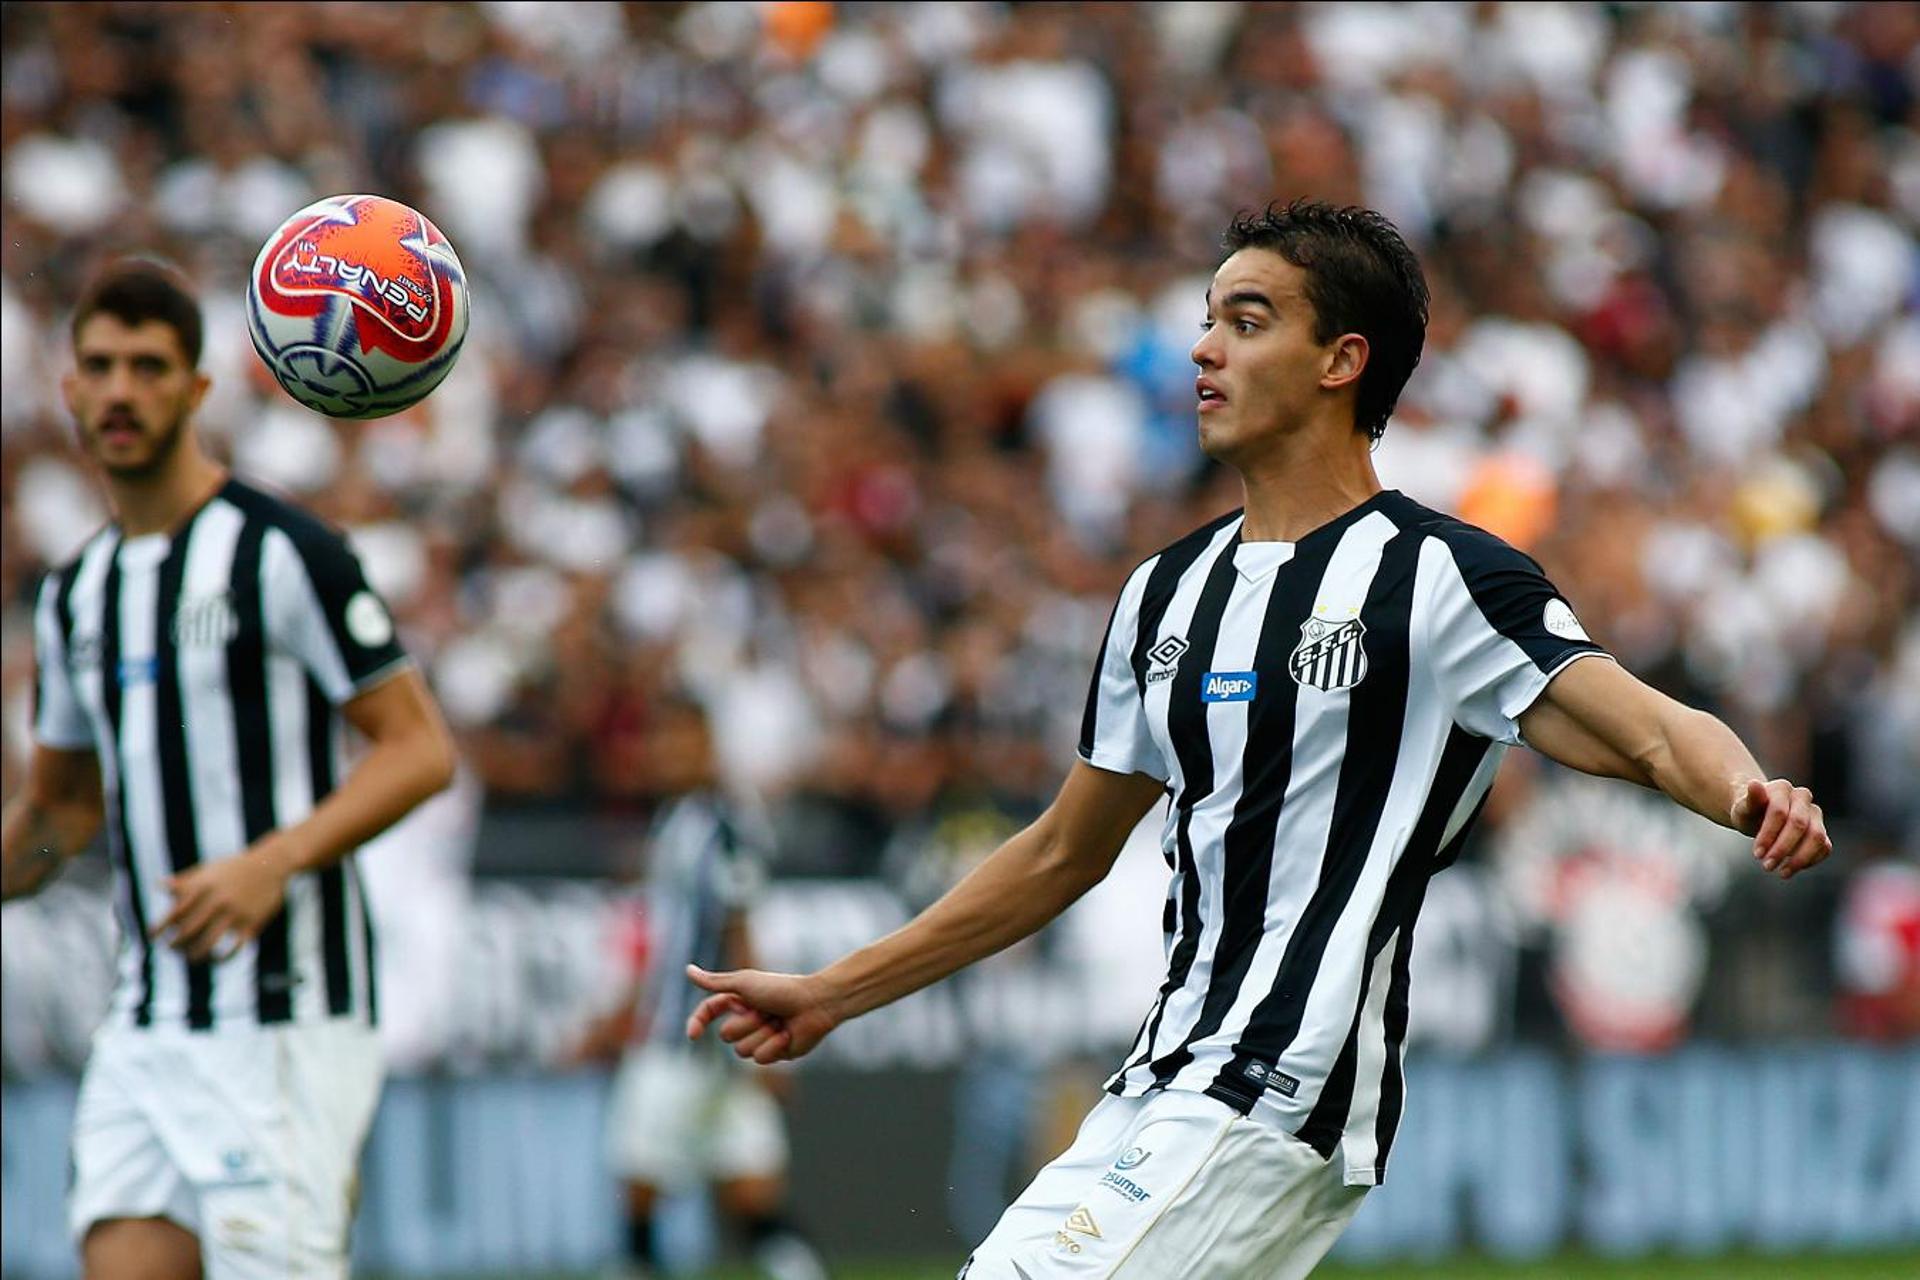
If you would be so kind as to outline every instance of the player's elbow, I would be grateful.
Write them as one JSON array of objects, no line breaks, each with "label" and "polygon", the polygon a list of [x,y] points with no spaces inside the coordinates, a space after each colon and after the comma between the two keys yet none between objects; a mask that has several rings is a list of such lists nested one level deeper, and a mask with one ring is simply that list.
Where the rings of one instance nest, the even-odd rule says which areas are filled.
[{"label": "player's elbow", "polygon": [[422,735],[417,756],[422,800],[439,793],[451,785],[456,775],[458,760],[457,749],[450,732],[444,724],[435,720]]}]

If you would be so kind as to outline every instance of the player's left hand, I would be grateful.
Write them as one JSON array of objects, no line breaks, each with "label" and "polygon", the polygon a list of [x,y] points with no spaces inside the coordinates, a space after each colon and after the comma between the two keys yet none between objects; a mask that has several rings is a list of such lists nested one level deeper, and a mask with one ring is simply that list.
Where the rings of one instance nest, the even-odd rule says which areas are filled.
[{"label": "player's left hand", "polygon": [[168,879],[165,884],[175,900],[171,912],[150,930],[150,937],[158,940],[171,931],[170,944],[192,961],[225,960],[251,941],[282,907],[292,864],[280,833],[272,833],[240,855],[195,866]]},{"label": "player's left hand", "polygon": [[1764,869],[1786,879],[1823,861],[1832,852],[1832,843],[1825,827],[1821,807],[1812,801],[1810,790],[1783,779],[1765,781],[1751,780],[1733,806],[1730,815],[1734,828],[1755,837],[1754,855]]}]

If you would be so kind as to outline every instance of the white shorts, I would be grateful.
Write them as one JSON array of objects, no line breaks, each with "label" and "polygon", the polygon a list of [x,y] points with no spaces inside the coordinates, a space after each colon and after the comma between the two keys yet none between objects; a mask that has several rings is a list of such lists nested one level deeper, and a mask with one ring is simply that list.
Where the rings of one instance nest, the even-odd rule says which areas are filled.
[{"label": "white shorts", "polygon": [[94,1224],[117,1218],[167,1217],[198,1236],[206,1280],[335,1280],[346,1275],[360,1151],[378,1100],[383,1072],[375,1031],[349,1020],[328,1023],[201,1032],[106,1028],[96,1035],[77,1101],[72,1148],[74,1167],[69,1226],[80,1245]]},{"label": "white shorts", "polygon": [[1138,1098],[1105,1097],[1088,1115],[1071,1147],[1039,1173],[958,1273],[967,1280],[1053,1280],[1057,1278],[1135,1280],[1290,1280],[1307,1275],[1331,1247],[1360,1205],[1368,1188],[1344,1186],[1341,1168],[1291,1136],[1239,1114],[1223,1103],[1198,1093],[1165,1091]]},{"label": "white shorts", "polygon": [[675,1191],[714,1180],[780,1176],[787,1166],[788,1148],[783,1119],[776,1101],[743,1069],[703,1051],[646,1045],[628,1051],[614,1081],[608,1125],[607,1157],[611,1170],[622,1179]]}]

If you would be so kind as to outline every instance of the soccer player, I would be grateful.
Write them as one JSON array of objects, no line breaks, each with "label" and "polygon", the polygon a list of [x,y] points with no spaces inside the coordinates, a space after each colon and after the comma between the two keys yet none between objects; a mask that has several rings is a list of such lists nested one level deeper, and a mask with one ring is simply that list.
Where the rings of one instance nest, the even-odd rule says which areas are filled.
[{"label": "soccer player", "polygon": [[677,695],[659,703],[650,743],[662,790],[672,798],[659,815],[649,842],[643,936],[632,951],[640,957],[639,974],[618,1011],[592,1028],[577,1057],[598,1056],[627,1040],[637,1026],[640,1038],[626,1047],[614,1085],[607,1135],[608,1164],[626,1185],[627,1247],[622,1280],[651,1280],[661,1266],[655,1215],[662,1193],[711,1185],[718,1208],[741,1230],[757,1267],[771,1280],[825,1280],[827,1272],[811,1244],[785,1215],[788,1148],[783,1117],[766,1083],[741,1070],[724,1052],[688,1044],[683,1030],[699,992],[684,980],[685,967],[751,964],[747,911],[764,877],[764,861],[772,839],[752,809],[727,795],[717,775],[710,727],[702,706]]},{"label": "soccer player", "polygon": [[1390,223],[1371,211],[1303,202],[1234,220],[1206,297],[1204,330],[1193,348],[1200,446],[1242,478],[1245,503],[1140,564],[1121,590],[1089,691],[1077,761],[1050,809],[909,925],[811,975],[691,972],[710,994],[688,1022],[691,1036],[715,1022],[736,1053],[764,1064],[806,1053],[841,1022],[906,995],[1036,930],[1104,876],[1136,821],[1167,799],[1162,849],[1172,873],[1164,914],[1168,974],[1130,1052],[1068,1151],[1040,1172],[961,1270],[971,1280],[1055,1277],[1295,1278],[1312,1270],[1383,1175],[1400,1115],[1411,936],[1428,877],[1455,857],[1508,745],[1523,743],[1577,769],[1654,786],[1695,812],[1753,837],[1753,854],[1767,871],[1790,878],[1831,852],[1820,810],[1805,789],[1767,776],[1724,724],[1651,690],[1602,653],[1535,562],[1488,534],[1381,488],[1369,456],[1423,345],[1429,295],[1419,263]]},{"label": "soccer player", "polygon": [[[71,1223],[89,1280],[277,1280],[344,1277],[358,1155],[380,1091],[372,936],[352,850],[449,782],[453,745],[422,679],[396,642],[393,624],[341,535],[308,514],[233,478],[204,452],[191,420],[210,383],[198,369],[203,327],[197,302],[171,268],[138,258],[110,264],[85,290],[72,319],[73,366],[61,385],[83,449],[101,473],[115,518],[43,584],[35,616],[37,694],[28,782],[4,809],[4,897],[33,893],[104,825],[122,937],[112,1011],[95,1039],[74,1117]],[[341,720],[363,733],[371,749],[343,773]]]}]

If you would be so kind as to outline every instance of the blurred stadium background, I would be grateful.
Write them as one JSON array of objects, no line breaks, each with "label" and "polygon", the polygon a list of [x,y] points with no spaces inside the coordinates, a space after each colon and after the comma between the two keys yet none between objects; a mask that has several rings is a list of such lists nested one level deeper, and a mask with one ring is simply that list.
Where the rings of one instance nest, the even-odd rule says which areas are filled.
[{"label": "blurred stadium background", "polygon": [[[772,967],[814,966],[896,924],[1046,802],[1071,756],[1090,655],[1126,569],[1236,496],[1195,449],[1188,359],[1218,232],[1235,209],[1301,193],[1383,209],[1422,253],[1436,295],[1426,354],[1377,456],[1385,483],[1492,528],[1545,562],[1599,640],[1658,685],[1731,721],[1774,770],[1811,783],[1836,834],[1832,863],[1788,888],[1752,872],[1740,841],[1640,794],[1513,758],[1469,855],[1433,885],[1418,941],[1411,1111],[1393,1171],[1338,1251],[1339,1275],[1920,1275],[1920,8],[1910,4],[25,4],[0,5],[0,377],[5,787],[12,794],[26,750],[31,590],[105,515],[56,399],[67,306],[84,269],[113,249],[162,250],[203,284],[214,389],[200,423],[242,472],[288,490],[350,531],[462,736],[463,780],[365,855],[380,917],[392,1083],[370,1143],[357,1252],[369,1275],[593,1275],[619,1239],[615,1189],[599,1164],[605,1069],[564,1065],[567,1047],[622,983],[620,936],[656,795],[652,703],[675,680],[712,707],[727,775],[773,798],[782,848],[755,928]],[[1079,1119],[1157,982],[1161,863],[1144,844],[1055,928],[960,980],[844,1029],[791,1077],[796,1203],[834,1261],[858,1277],[945,1275]],[[334,424],[294,407],[250,352],[240,313],[244,272],[267,232],[311,198],[356,190],[407,200],[448,232],[474,283],[473,334],[454,376],[418,410],[370,424]],[[71,1276],[61,1216],[72,1087],[109,982],[105,867],[90,857],[42,897],[5,911],[4,1275]],[[689,1268],[716,1257],[706,1207],[686,1199],[669,1218],[672,1251]]]}]

